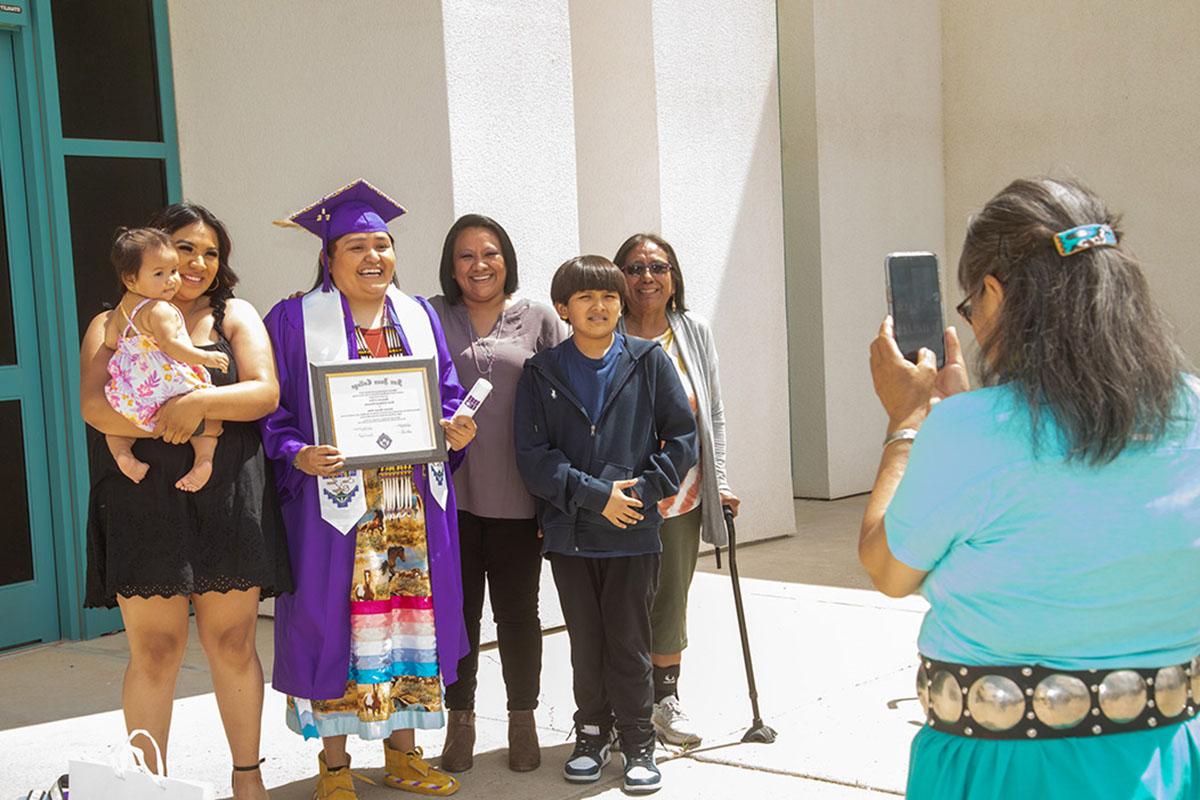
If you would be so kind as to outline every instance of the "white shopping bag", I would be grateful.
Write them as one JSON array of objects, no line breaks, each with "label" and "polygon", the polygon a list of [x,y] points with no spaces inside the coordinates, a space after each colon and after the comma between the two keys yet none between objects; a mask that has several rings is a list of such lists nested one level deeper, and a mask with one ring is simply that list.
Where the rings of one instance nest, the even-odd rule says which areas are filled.
[{"label": "white shopping bag", "polygon": [[158,769],[162,770],[162,758],[158,745],[147,731],[139,729],[132,732],[125,741],[114,747],[107,763],[69,761],[69,783],[71,800],[212,800],[215,794],[213,788],[207,784],[162,776],[148,769],[142,749],[132,746],[132,740],[140,734],[148,738],[155,750]]}]

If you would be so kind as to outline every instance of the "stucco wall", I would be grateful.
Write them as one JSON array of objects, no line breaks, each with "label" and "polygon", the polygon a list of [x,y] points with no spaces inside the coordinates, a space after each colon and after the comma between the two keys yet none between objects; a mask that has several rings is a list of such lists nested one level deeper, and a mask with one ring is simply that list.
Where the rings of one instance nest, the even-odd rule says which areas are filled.
[{"label": "stucco wall", "polygon": [[946,247],[956,262],[969,214],[1016,177],[1043,173],[1081,178],[1118,210],[1124,211],[1129,243],[1143,261],[1155,297],[1178,325],[1179,337],[1194,363],[1200,361],[1200,328],[1194,309],[1200,290],[1193,233],[1200,173],[1200,105],[1200,49],[1196,45],[1200,22],[1200,3],[1157,3],[1149,14],[1133,3],[1114,4],[1101,13],[1094,2],[1071,0],[1047,4],[1026,0],[1003,3],[955,2],[943,6],[946,192]]},{"label": "stucco wall", "polygon": [[[505,226],[519,255],[522,294],[538,300],[548,298],[550,278],[560,262],[579,253],[570,32],[566,0],[508,0],[504,3],[459,1],[442,3],[446,58],[445,75],[428,77],[447,86],[455,215],[474,212],[489,215]],[[453,219],[445,219],[442,235]]]},{"label": "stucco wall", "polygon": [[613,257],[618,246],[632,233],[661,229],[661,201],[657,114],[657,91],[654,61],[651,3],[646,0],[574,0],[570,3],[580,250]]},{"label": "stucco wall", "polygon": [[792,473],[794,494],[799,497],[830,498],[828,411],[826,391],[825,331],[823,311],[820,188],[813,0],[793,0],[778,3],[779,68],[783,205],[785,224],[785,291],[788,342]]},{"label": "stucco wall", "polygon": [[787,344],[783,284],[783,234],[775,14],[774,3],[697,0],[688,3],[660,2],[653,3],[654,63],[656,77],[662,232],[677,250],[685,277],[688,306],[712,322],[720,352],[722,384],[728,425],[730,482],[745,502],[739,531],[748,536],[778,535],[794,531],[788,442]]},{"label": "stucco wall", "polygon": [[265,312],[281,295],[312,285],[319,242],[307,233],[270,224],[357,177],[366,177],[406,206],[409,213],[393,224],[401,283],[425,292],[436,287],[436,265],[442,238],[454,211],[443,45],[441,3],[431,0],[375,4],[369,16],[355,17],[318,4],[299,4],[285,0],[208,0],[202,3],[171,1],[169,15],[184,197],[207,206],[229,225],[234,241],[233,262],[243,281],[237,292]]},{"label": "stucco wall", "polygon": [[[821,328],[803,322],[792,326],[790,348],[822,373],[810,379],[824,381],[824,409],[813,407],[811,418],[799,420],[793,428],[793,448],[804,448],[808,438],[821,435],[820,416],[825,415],[825,460],[798,460],[797,491],[816,496],[837,497],[870,490],[886,421],[872,391],[866,349],[886,310],[883,259],[889,251],[930,250],[942,254],[944,228],[941,105],[940,3],[934,0],[889,4],[866,1],[814,0],[810,24],[804,2],[782,14],[791,50],[780,60],[785,68],[799,72],[784,79],[801,90],[784,98],[784,118],[791,127],[784,141],[793,145],[783,165],[788,172],[789,295],[796,299],[790,314],[815,314],[811,292],[820,292]],[[819,245],[803,238],[819,223]],[[812,79],[807,77],[809,43],[802,37],[811,36]],[[806,353],[822,347],[822,359]],[[811,261],[819,246],[819,267]],[[793,371],[793,383],[807,379]],[[809,411],[794,409],[793,418]],[[811,279],[819,268],[820,282]]]}]

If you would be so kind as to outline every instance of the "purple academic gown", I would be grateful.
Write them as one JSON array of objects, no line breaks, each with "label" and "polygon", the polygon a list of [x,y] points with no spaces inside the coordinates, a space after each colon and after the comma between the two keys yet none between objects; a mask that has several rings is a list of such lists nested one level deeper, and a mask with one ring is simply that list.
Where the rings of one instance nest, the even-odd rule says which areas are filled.
[{"label": "purple academic gown", "polygon": [[[307,700],[338,699],[344,695],[350,664],[350,590],[354,561],[355,535],[341,533],[321,519],[317,479],[291,466],[296,453],[304,446],[315,442],[309,390],[309,372],[304,333],[302,297],[278,302],[263,320],[273,345],[280,386],[280,407],[259,422],[265,454],[272,461],[285,527],[296,591],[278,596],[275,605],[275,647],[272,686],[278,691]],[[449,482],[446,507],[443,511],[429,491],[423,469],[416,469],[413,476],[424,506],[439,669],[446,685],[457,681],[457,663],[470,650],[464,620],[457,516],[453,481]],[[429,317],[437,347],[443,418],[455,412],[466,394],[458,380],[440,322],[425,298],[415,297]],[[356,358],[358,350],[351,316],[345,312],[345,332],[349,357]],[[464,451],[451,451],[448,465],[453,472],[463,460]],[[409,339],[399,331],[407,352]]]}]

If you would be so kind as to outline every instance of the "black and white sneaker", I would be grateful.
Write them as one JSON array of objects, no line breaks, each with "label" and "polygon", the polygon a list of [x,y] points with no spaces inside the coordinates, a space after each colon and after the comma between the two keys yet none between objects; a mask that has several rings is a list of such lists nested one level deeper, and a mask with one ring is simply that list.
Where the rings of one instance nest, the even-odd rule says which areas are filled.
[{"label": "black and white sneaker", "polygon": [[639,746],[625,746],[624,751],[624,782],[623,787],[625,792],[633,794],[645,794],[654,792],[661,788],[662,777],[654,759],[655,742],[653,738],[648,742]]},{"label": "black and white sneaker", "polygon": [[596,725],[584,725],[577,728],[577,736],[575,748],[564,766],[563,775],[567,781],[575,783],[590,783],[599,780],[604,766],[609,764],[612,738],[610,732],[603,731]]}]

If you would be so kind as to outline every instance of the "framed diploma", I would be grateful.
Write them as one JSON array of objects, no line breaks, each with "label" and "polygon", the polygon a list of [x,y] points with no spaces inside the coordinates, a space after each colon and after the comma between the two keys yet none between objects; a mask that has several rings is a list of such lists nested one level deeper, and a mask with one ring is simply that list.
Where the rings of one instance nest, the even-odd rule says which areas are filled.
[{"label": "framed diploma", "polygon": [[352,469],[444,461],[447,457],[444,432],[438,422],[441,417],[441,405],[436,359],[423,357],[390,357],[386,358],[337,361],[310,366],[318,443],[334,446],[344,455],[346,467]]}]

